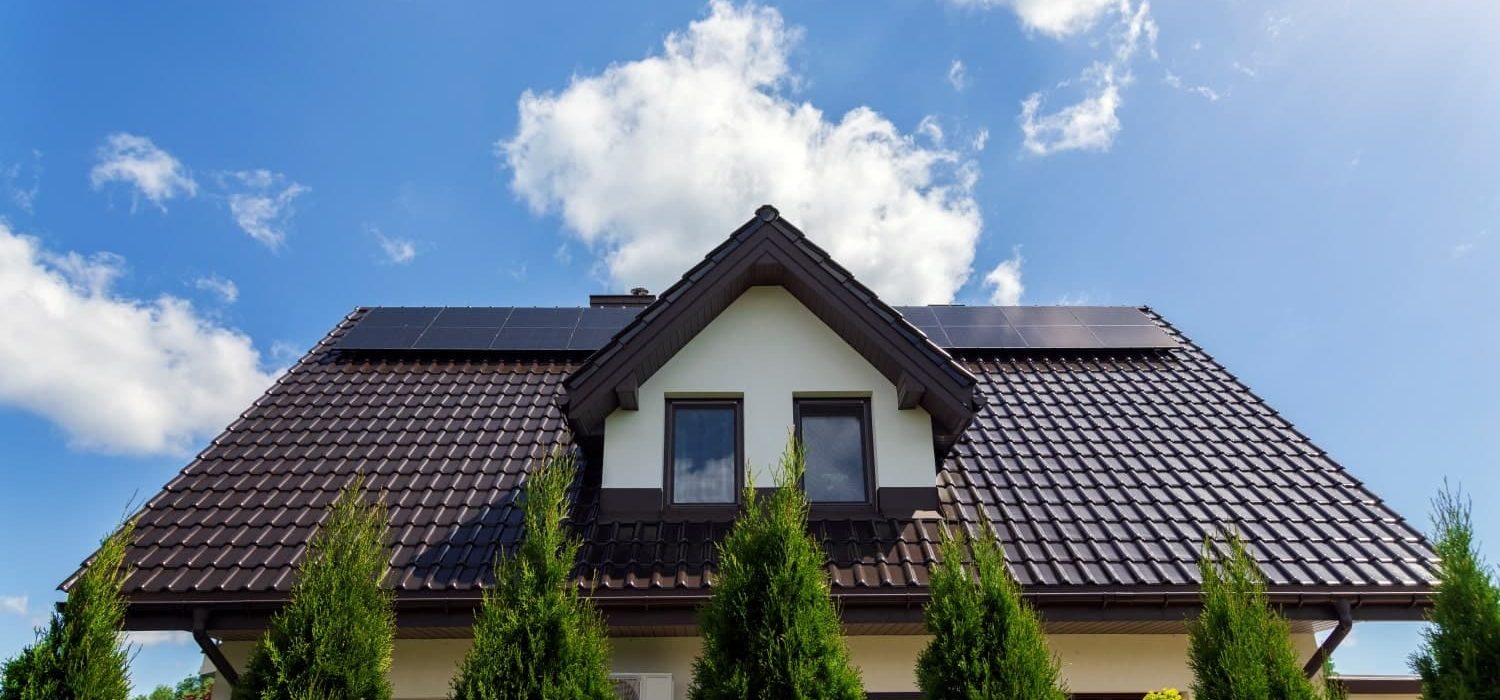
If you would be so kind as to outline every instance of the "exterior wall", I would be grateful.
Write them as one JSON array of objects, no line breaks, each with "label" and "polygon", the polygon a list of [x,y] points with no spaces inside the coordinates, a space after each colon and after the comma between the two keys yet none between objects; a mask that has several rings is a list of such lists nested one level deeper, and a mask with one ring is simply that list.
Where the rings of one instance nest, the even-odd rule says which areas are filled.
[{"label": "exterior wall", "polygon": [[758,485],[772,486],[768,468],[778,461],[793,426],[793,397],[870,397],[876,482],[879,487],[934,487],[936,469],[930,417],[923,409],[898,410],[896,387],[782,287],[759,286],[747,290],[638,389],[639,411],[616,410],[606,419],[602,487],[664,489],[665,461],[665,403],[668,398],[707,397],[742,397],[745,459]]},{"label": "exterior wall", "polygon": [[[1064,677],[1072,693],[1135,693],[1171,686],[1187,692],[1193,681],[1187,663],[1188,639],[1186,635],[1147,635],[1103,634],[1095,635],[1051,635],[1048,640],[1061,661]],[[454,640],[397,639],[391,673],[395,700],[435,700],[447,696],[449,683],[471,642],[466,639]],[[921,635],[855,636],[847,638],[852,662],[860,668],[868,692],[916,692],[915,663],[929,638]],[[621,673],[671,673],[675,700],[684,700],[701,640],[695,637],[627,638],[611,638],[612,670]],[[224,642],[222,649],[237,669],[245,669],[253,642]],[[1293,634],[1293,640],[1300,658],[1309,658],[1317,646],[1312,634]],[[1405,695],[1355,695],[1350,700],[1407,700]],[[230,698],[228,686],[221,683],[215,692],[215,700]],[[205,660],[204,672],[212,670]]]}]

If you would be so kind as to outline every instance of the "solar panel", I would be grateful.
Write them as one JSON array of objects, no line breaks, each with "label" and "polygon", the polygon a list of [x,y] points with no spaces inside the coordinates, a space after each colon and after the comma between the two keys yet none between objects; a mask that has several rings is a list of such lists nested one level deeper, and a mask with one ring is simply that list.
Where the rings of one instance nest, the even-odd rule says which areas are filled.
[{"label": "solar panel", "polygon": [[505,324],[507,328],[565,328],[570,329],[576,327],[582,312],[581,308],[553,308],[519,307],[513,309]]},{"label": "solar panel", "polygon": [[530,328],[524,327],[514,328],[507,326],[493,339],[490,349],[499,350],[567,350],[569,339],[573,332],[573,328]]},{"label": "solar panel", "polygon": [[412,345],[412,349],[457,350],[489,350],[496,336],[500,332],[500,328],[472,327],[439,327],[435,326],[427,329]]},{"label": "solar panel", "polygon": [[441,310],[432,324],[433,327],[481,327],[498,329],[505,325],[506,321],[512,310],[510,307],[493,307],[491,308],[446,308]]},{"label": "solar panel", "polygon": [[1070,308],[1073,315],[1079,319],[1083,324],[1093,326],[1147,326],[1156,327],[1155,323],[1140,309],[1132,307],[1094,307],[1080,306]]},{"label": "solar panel", "polygon": [[1013,327],[1005,326],[944,326],[951,347],[984,348],[1025,348],[1026,344],[1020,334]]},{"label": "solar panel", "polygon": [[[638,308],[442,307],[391,307],[370,309],[341,338],[336,347],[355,350],[554,351],[590,352],[599,349],[641,312]],[[1093,349],[1172,348],[1179,344],[1147,313],[1133,307],[1011,307],[942,305],[895,307],[900,314],[939,347],[959,349]]]},{"label": "solar panel", "polygon": [[581,328],[609,328],[615,330],[622,328],[637,316],[641,308],[588,308],[583,310],[577,325]]},{"label": "solar panel", "polygon": [[585,350],[590,351],[602,348],[619,329],[603,327],[580,327],[574,330],[567,346],[568,350]]},{"label": "solar panel", "polygon": [[425,326],[431,323],[442,309],[434,307],[383,307],[370,310],[360,321],[360,326],[377,327],[406,326]]},{"label": "solar panel", "polygon": [[421,334],[423,329],[419,327],[391,327],[367,326],[360,324],[347,332],[340,340],[338,347],[348,349],[407,349]]},{"label": "solar panel", "polygon": [[1054,326],[1021,326],[1016,329],[1025,341],[1026,347],[1037,349],[1081,349],[1100,348],[1105,346],[1093,334],[1089,328],[1081,325],[1070,326],[1056,325]]},{"label": "solar panel", "polygon": [[1096,326],[1090,328],[1104,345],[1111,348],[1170,348],[1177,347],[1178,343],[1160,327],[1154,326]]},{"label": "solar panel", "polygon": [[1011,325],[1020,326],[1079,325],[1083,325],[1073,314],[1070,307],[1035,307],[1014,306],[1010,307],[1002,307],[1006,317]]}]

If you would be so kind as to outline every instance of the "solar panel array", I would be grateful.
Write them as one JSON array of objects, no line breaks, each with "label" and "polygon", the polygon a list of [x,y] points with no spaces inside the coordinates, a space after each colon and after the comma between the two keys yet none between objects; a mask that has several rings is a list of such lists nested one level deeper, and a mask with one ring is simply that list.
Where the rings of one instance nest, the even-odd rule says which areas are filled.
[{"label": "solar panel array", "polygon": [[[593,351],[600,348],[641,311],[635,308],[435,307],[382,307],[369,310],[338,342],[337,348],[352,350],[544,351]],[[1005,307],[983,306],[915,306],[895,308],[940,347],[955,349],[1109,349],[1177,347],[1177,342],[1141,310],[1131,307]]]},{"label": "solar panel array", "polygon": [[337,346],[342,349],[427,350],[509,350],[518,351],[597,350],[639,313],[637,308],[445,307],[385,307],[371,309],[340,340]]},{"label": "solar panel array", "polygon": [[1132,307],[1034,306],[919,306],[895,308],[940,347],[956,349],[1112,349],[1175,348],[1179,344],[1143,310]]}]

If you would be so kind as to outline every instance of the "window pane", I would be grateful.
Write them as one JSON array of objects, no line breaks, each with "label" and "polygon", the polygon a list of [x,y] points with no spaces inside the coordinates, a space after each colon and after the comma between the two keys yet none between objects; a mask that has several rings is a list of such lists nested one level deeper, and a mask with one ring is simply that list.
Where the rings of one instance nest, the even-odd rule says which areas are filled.
[{"label": "window pane", "polygon": [[801,427],[806,459],[805,488],[810,500],[816,502],[863,502],[867,499],[864,442],[862,430],[863,414],[856,408],[841,414],[823,413],[803,414]]},{"label": "window pane", "polygon": [[673,502],[688,504],[717,503],[730,503],[735,500],[736,448],[735,408],[728,406],[702,406],[676,405],[674,409],[673,432]]}]

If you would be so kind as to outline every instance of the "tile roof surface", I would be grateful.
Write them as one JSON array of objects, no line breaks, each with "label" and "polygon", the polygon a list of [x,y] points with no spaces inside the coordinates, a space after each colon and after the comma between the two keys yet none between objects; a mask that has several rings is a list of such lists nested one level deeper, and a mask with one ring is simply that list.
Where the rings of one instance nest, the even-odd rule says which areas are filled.
[{"label": "tile roof surface", "polygon": [[[1247,537],[1273,587],[1379,589],[1430,584],[1431,550],[1415,531],[1211,358],[1153,314],[1182,345],[1175,350],[955,353],[976,377],[986,403],[937,475],[946,522],[995,525],[1017,579],[1032,588],[1161,589],[1195,584],[1199,541],[1221,523],[1233,523]],[[233,593],[285,594],[294,578],[294,568],[325,507],[356,470],[387,493],[391,522],[393,582],[399,592],[468,591],[487,580],[492,557],[519,535],[520,511],[511,504],[527,469],[568,437],[557,401],[562,380],[583,358],[576,354],[369,355],[332,350],[339,336],[366,311],[354,312],[154,497],[141,512],[126,592],[134,596]],[[714,547],[727,526],[713,523],[653,522],[593,523],[593,489],[579,488],[579,520],[585,529],[578,576],[599,584],[601,593],[700,592],[712,580]],[[901,591],[925,585],[944,522],[861,518],[813,522],[811,528],[827,549],[836,592]]]}]

